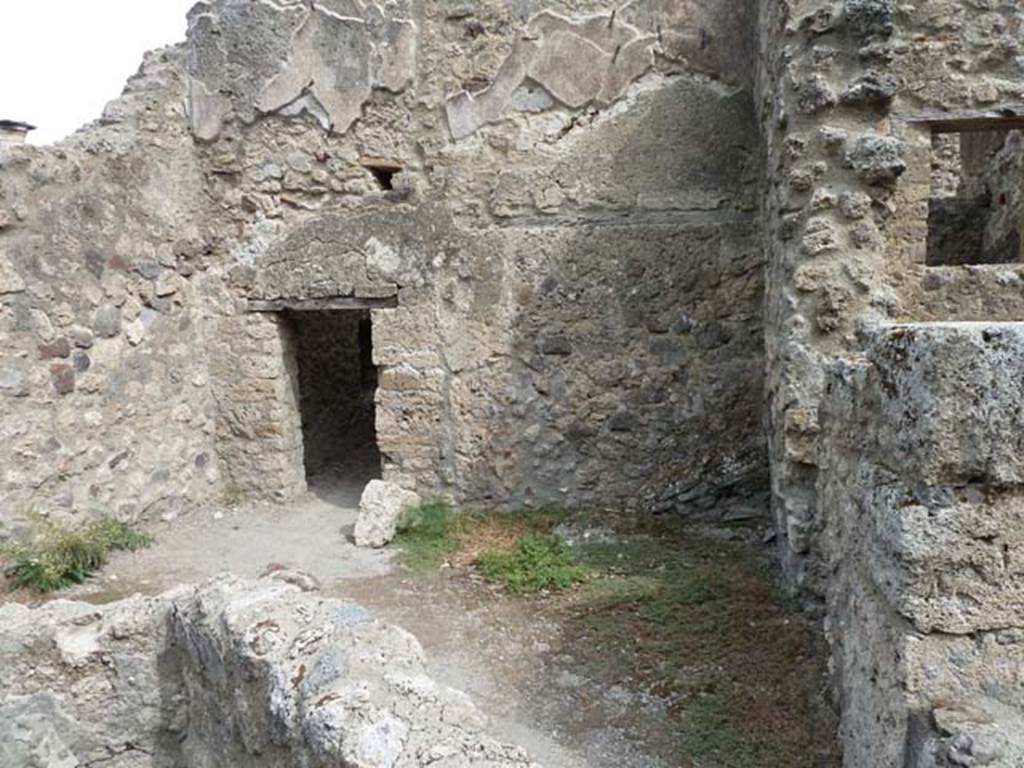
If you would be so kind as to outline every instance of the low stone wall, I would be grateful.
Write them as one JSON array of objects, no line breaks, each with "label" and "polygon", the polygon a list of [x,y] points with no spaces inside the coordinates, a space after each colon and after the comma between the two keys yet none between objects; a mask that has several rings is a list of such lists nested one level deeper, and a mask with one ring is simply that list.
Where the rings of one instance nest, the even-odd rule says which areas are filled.
[{"label": "low stone wall", "polygon": [[60,601],[35,609],[11,604],[0,607],[0,765],[10,768],[104,765],[113,768],[151,768],[186,765],[195,768],[256,768],[287,765],[318,767],[405,768],[430,765],[436,768],[539,768],[522,750],[487,737],[485,719],[465,695],[434,682],[425,673],[422,647],[408,632],[376,621],[355,603],[325,599],[310,590],[308,576],[281,572],[257,582],[224,576],[196,589],[182,589],[150,600],[138,597],[103,607]]},{"label": "low stone wall", "polygon": [[1024,453],[1020,449],[1024,412],[1024,324],[938,323],[886,326],[871,339],[863,362],[838,362],[829,372],[823,409],[819,515],[825,520],[823,546],[832,577],[827,594],[828,634],[835,653],[836,683],[842,706],[842,736],[847,766],[1021,765],[1023,747],[1018,736],[1024,721],[1024,561]]}]

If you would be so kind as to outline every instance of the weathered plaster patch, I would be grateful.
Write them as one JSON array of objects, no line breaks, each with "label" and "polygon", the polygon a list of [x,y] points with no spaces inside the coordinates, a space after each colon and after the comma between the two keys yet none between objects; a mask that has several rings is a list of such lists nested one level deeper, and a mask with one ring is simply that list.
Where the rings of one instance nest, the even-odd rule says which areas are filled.
[{"label": "weathered plaster patch", "polygon": [[[190,68],[190,113],[194,135],[203,140],[215,139],[232,116],[249,123],[259,114],[282,114],[289,117],[308,111],[325,129],[342,134],[348,132],[375,88],[400,93],[414,77],[416,53],[416,27],[411,21],[389,18],[377,5],[349,3],[341,13],[314,2],[297,18],[298,6],[263,3],[254,10],[204,6],[191,16],[189,35],[194,53]],[[221,14],[251,15],[250,24],[261,24],[259,35],[250,40],[221,40]],[[266,12],[279,16],[271,25],[255,16]],[[235,18],[225,18],[223,22],[244,30]],[[268,49],[277,55],[268,57]]]},{"label": "weathered plaster patch", "polygon": [[490,85],[477,92],[464,91],[447,99],[446,110],[450,133],[457,140],[470,136],[486,124],[497,122],[512,110],[537,111],[537,99],[532,99],[523,106],[520,94],[524,84],[534,83],[563,105],[575,109],[589,105],[608,106],[622,97],[629,86],[654,66],[657,57],[685,62],[694,71],[713,69],[714,56],[704,13],[695,2],[672,3],[655,0],[636,0],[608,14],[570,19],[549,11],[540,12],[528,22]]}]

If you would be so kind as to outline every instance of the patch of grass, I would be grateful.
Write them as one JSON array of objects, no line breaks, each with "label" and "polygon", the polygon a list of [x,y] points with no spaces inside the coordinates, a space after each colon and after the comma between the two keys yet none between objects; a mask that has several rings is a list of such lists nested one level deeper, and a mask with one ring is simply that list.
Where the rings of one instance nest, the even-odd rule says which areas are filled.
[{"label": "patch of grass", "polygon": [[[582,667],[607,687],[639,688],[666,701],[674,744],[678,744],[679,768],[746,768],[753,765],[777,765],[789,768],[833,768],[839,765],[835,736],[837,724],[825,695],[824,649],[816,628],[779,590],[777,575],[761,551],[743,536],[731,541],[726,530],[702,528],[668,517],[614,515],[597,511],[526,510],[520,513],[473,512],[456,515],[449,506],[433,503],[411,513],[396,540],[408,565],[436,570],[444,563],[457,567],[477,566],[484,578],[519,594],[581,585],[543,602],[544,610],[560,612],[566,642]],[[573,527],[609,530],[613,533],[568,547],[553,534],[563,521]]]},{"label": "patch of grass", "polygon": [[[407,565],[436,570],[445,562],[455,568],[477,566],[484,577],[517,593],[581,585],[544,601],[542,610],[559,612],[576,663],[607,687],[639,688],[662,698],[668,709],[670,738],[679,756],[679,768],[738,768],[781,764],[790,768],[831,768],[839,765],[835,742],[836,721],[825,696],[824,651],[814,623],[799,613],[777,586],[777,575],[759,549],[742,536],[730,541],[725,531],[700,528],[675,519],[586,511],[533,510],[515,514],[488,512],[456,514],[446,505],[434,503],[412,512],[397,539]],[[614,532],[588,542],[586,537],[572,536],[581,542],[570,548],[552,533],[563,521],[573,527]]]},{"label": "patch of grass", "polygon": [[446,563],[457,567],[478,566],[486,580],[505,585],[515,593],[536,592],[545,589],[565,589],[583,580],[587,571],[576,562],[574,553],[550,532],[564,514],[552,509],[525,510],[517,513],[471,512],[456,514],[447,502],[433,501],[411,510],[400,524],[395,542],[402,550],[401,561],[413,570],[425,571],[436,570]]},{"label": "patch of grass", "polygon": [[834,743],[835,722],[824,698],[823,650],[812,623],[793,611],[775,588],[775,575],[755,547],[744,541],[731,541],[702,534],[699,529],[669,520],[646,520],[620,532],[617,542],[581,546],[580,562],[595,574],[582,588],[571,610],[577,646],[621,658],[621,679],[638,681],[670,702],[685,767],[745,768],[751,765],[784,765],[790,768],[820,768],[837,765]]},{"label": "patch of grass", "polygon": [[446,502],[440,500],[427,502],[409,511],[399,525],[394,542],[402,549],[401,560],[406,566],[416,570],[437,570],[458,546],[458,540],[456,536],[456,521],[451,506]]},{"label": "patch of grass", "polygon": [[223,489],[221,493],[221,501],[223,505],[229,508],[234,508],[240,505],[245,499],[245,493],[241,488],[232,482],[229,482]]},{"label": "patch of grass", "polygon": [[557,536],[532,534],[521,537],[510,549],[495,549],[482,552],[478,561],[484,577],[493,582],[503,584],[515,593],[534,592],[546,589],[566,589],[584,580],[586,576],[586,570],[580,566],[571,550]]},{"label": "patch of grass", "polygon": [[33,532],[26,543],[11,545],[0,551],[0,557],[4,562],[4,572],[14,588],[34,589],[43,592],[49,592],[82,582],[106,563],[111,552],[117,550],[136,550],[151,544],[152,537],[133,528],[128,524],[107,517],[72,526],[48,520],[39,516],[31,516]]}]

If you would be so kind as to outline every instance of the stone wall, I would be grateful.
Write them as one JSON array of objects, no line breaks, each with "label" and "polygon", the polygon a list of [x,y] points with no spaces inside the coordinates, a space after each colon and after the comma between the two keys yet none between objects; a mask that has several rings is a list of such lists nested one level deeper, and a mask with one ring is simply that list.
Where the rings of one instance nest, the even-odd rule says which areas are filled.
[{"label": "stone wall", "polygon": [[203,185],[184,110],[185,80],[178,51],[151,54],[140,73],[130,81],[122,99],[108,106],[101,123],[54,148],[16,147],[0,152],[0,418],[0,527],[22,512],[89,515],[108,512],[127,519],[173,516],[193,502],[202,502],[220,483],[214,436],[217,409],[211,394],[208,358],[209,318],[218,304],[207,298],[211,281],[210,239],[202,216]]},{"label": "stone wall", "polygon": [[3,504],[137,517],[167,514],[227,487],[255,495],[290,496],[305,487],[294,346],[286,324],[247,312],[252,301],[358,300],[373,308],[374,356],[381,373],[376,416],[384,476],[425,493],[442,493],[467,503],[624,504],[718,514],[734,499],[744,514],[763,490],[766,464],[760,428],[762,258],[755,212],[759,156],[753,105],[753,3],[577,2],[480,3],[466,8],[419,2],[242,3],[219,0],[192,9],[187,44],[150,57],[124,98],[110,105],[102,121],[55,148],[14,150],[3,159],[4,368],[0,383],[8,412]]},{"label": "stone wall", "polygon": [[824,518],[822,552],[832,577],[827,588],[829,638],[833,645],[842,712],[841,734],[846,764],[879,766],[1018,765],[1024,754],[1019,735],[1024,705],[1020,684],[1024,658],[1024,569],[1019,558],[1024,544],[1021,451],[1021,369],[1024,329],[1020,324],[948,323],[887,326],[870,341],[864,363],[838,363],[829,371],[822,417],[820,496]]},{"label": "stone wall", "polygon": [[[498,2],[459,12],[437,6],[390,6],[384,16],[369,5],[343,23],[326,6],[314,8],[304,22],[285,9],[273,25],[252,17],[242,24],[220,3],[194,15],[190,35],[193,118],[224,214],[236,222],[239,236],[226,244],[235,291],[250,299],[397,298],[398,308],[373,310],[375,362],[382,368],[376,426],[385,476],[423,492],[449,494],[467,503],[655,504],[661,509],[707,509],[723,496],[749,499],[762,490],[765,464],[760,434],[760,265],[751,181],[756,178],[756,134],[750,100],[750,69],[723,50],[750,50],[747,13],[634,1],[613,16],[610,5],[513,7]],[[371,50],[390,34],[389,60],[374,58],[337,92],[328,90],[335,52],[314,33],[300,32],[280,51],[282,28],[351,35],[353,50]],[[302,59],[316,85],[301,97],[287,78],[257,65],[266,45],[285,64]],[[207,62],[230,61],[240,74],[229,99],[208,98],[220,71]],[[554,60],[608,68],[607,81],[594,82],[552,64]],[[263,28],[276,30],[272,39],[251,44]]]},{"label": "stone wall", "polygon": [[[844,764],[851,766],[1019,765],[1020,761],[1020,636],[1024,613],[1018,601],[1019,486],[1015,472],[1019,401],[1018,326],[992,323],[1022,318],[1021,273],[1017,264],[927,266],[929,204],[933,189],[949,186],[948,162],[963,161],[950,151],[935,167],[935,128],[961,120],[974,131],[980,118],[1011,114],[1024,95],[1020,32],[1024,16],[1019,4],[948,0],[913,6],[880,0],[763,3],[759,97],[767,160],[764,218],[767,258],[768,430],[773,499],[782,560],[796,590],[823,615],[834,654],[835,691],[842,713]],[[1009,169],[1020,154],[1011,148],[997,166]],[[1017,171],[999,171],[1011,188]],[[987,234],[975,237],[984,251]]]},{"label": "stone wall", "polygon": [[218,407],[217,416],[216,448],[224,468],[225,488],[229,496],[242,493],[287,499],[306,491],[306,482],[301,422],[297,345],[286,318],[278,314],[245,312],[240,302],[235,311],[218,319],[212,335],[211,376]]},{"label": "stone wall", "polygon": [[794,581],[821,595],[827,579],[816,542],[823,528],[817,493],[818,408],[830,359],[861,354],[861,333],[879,322],[895,320],[994,320],[1020,317],[1020,274],[1008,266],[927,268],[926,264],[933,142],[929,118],[993,113],[1022,99],[1019,31],[1023,12],[1016,4],[947,0],[913,8],[882,0],[762,3],[760,84],[758,88],[768,168],[764,210],[768,259],[766,332],[768,353],[769,435],[774,505],[783,558]]}]

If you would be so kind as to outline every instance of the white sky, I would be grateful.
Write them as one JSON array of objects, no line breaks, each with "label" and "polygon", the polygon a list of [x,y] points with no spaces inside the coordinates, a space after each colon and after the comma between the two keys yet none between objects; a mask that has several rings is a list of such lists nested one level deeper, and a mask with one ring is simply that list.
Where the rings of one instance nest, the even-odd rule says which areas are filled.
[{"label": "white sky", "polygon": [[120,95],[126,79],[137,71],[145,51],[183,40],[186,26],[185,15],[196,0],[0,0],[0,118],[28,122],[40,128],[29,136],[32,143],[50,143],[68,135],[82,125],[100,117],[104,104]]}]

